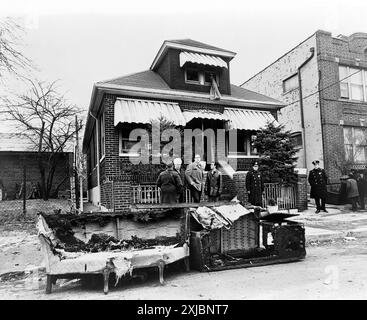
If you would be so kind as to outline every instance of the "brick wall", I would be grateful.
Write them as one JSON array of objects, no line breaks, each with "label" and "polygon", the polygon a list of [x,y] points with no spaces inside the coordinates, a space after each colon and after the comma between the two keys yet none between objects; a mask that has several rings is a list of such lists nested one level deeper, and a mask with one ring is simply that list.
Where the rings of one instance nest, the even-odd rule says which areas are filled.
[{"label": "brick wall", "polygon": [[[0,152],[0,177],[7,191],[8,199],[14,199],[16,191],[16,183],[20,186],[23,182],[23,165],[26,164],[26,176],[27,182],[29,182],[37,184],[40,180],[40,174],[38,166],[38,154],[33,152],[13,153]],[[59,156],[58,164],[54,176],[51,194],[55,191],[56,187],[66,178],[67,178],[61,186],[59,191],[70,190],[70,182],[69,153],[64,153]]]},{"label": "brick wall", "polygon": [[297,191],[297,207],[299,211],[307,210],[307,199],[308,201],[307,194],[307,175],[298,174]]},{"label": "brick wall", "polygon": [[[114,126],[114,105],[116,98],[115,96],[106,94],[102,102],[102,111],[105,115],[105,130],[106,152],[105,159],[100,163],[100,169],[101,205],[109,209],[115,207],[115,211],[120,212],[129,208],[131,203],[132,193],[131,186],[138,184],[134,179],[136,179],[136,175],[132,169],[134,166],[130,162],[128,157],[121,157],[119,154],[119,137],[118,128]],[[245,171],[249,170],[253,158],[242,158],[237,160],[237,171],[232,179],[225,175],[223,177],[224,186],[223,191],[223,196],[230,199],[236,196],[242,201],[247,201],[247,193],[245,189]],[[180,106],[184,109],[188,109],[213,108],[217,110],[223,108],[223,106],[212,106],[204,104],[200,104],[184,102],[180,102]],[[155,171],[157,175],[161,169],[158,165]],[[203,192],[202,197],[202,201],[207,200]],[[229,164],[233,163],[234,159],[229,159]],[[225,157],[223,153],[221,156]]]},{"label": "brick wall", "polygon": [[329,179],[329,183],[339,183],[340,179],[341,173],[335,164],[335,150],[339,148],[343,148],[343,126],[349,126],[360,127],[364,125],[360,120],[363,119],[367,122],[367,103],[340,99],[339,68],[340,64],[347,66],[358,68],[367,68],[367,59],[364,50],[367,46],[367,34],[363,33],[354,34],[348,37],[343,35],[339,38],[333,38],[330,33],[321,31],[317,33],[318,51],[318,62],[320,77],[320,89],[321,117],[323,130],[322,134],[324,149],[324,166]]},{"label": "brick wall", "polygon": [[[303,132],[301,117],[300,92],[298,86],[284,93],[283,82],[290,77],[295,76],[298,82],[298,69],[311,55],[310,48],[317,48],[316,39],[316,35],[314,34],[280,57],[270,65],[246,81],[241,87],[269,96],[285,103],[287,105],[280,110],[278,120],[281,124],[284,124],[286,129],[292,132]],[[319,97],[317,93],[318,87],[318,78],[317,59],[315,54],[311,60],[301,68],[302,92],[303,96],[304,122],[305,137],[303,137],[305,144],[305,149],[301,148],[297,154],[298,157],[297,166],[312,169],[312,161],[317,158],[322,160],[323,155],[322,134],[322,126],[320,118],[320,114]]]}]

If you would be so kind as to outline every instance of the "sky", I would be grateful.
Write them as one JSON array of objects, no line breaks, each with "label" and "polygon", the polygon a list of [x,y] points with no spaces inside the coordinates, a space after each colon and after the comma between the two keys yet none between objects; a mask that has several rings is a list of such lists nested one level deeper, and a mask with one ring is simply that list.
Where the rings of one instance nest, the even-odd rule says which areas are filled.
[{"label": "sky", "polygon": [[[60,91],[64,92],[69,101],[86,110],[89,106],[92,87],[95,82],[125,75],[149,69],[154,58],[164,40],[189,38],[238,53],[231,63],[231,83],[239,85],[311,35],[318,29],[329,31],[335,36],[340,34],[349,35],[355,32],[367,32],[367,20],[365,16],[367,8],[367,0],[355,0],[344,1],[334,0],[318,0],[296,1],[282,0],[272,1],[258,0],[254,1],[216,0],[205,1],[193,0],[178,1],[170,0],[141,1],[99,0],[82,1],[78,0],[49,1],[43,0],[1,0],[0,17],[11,16],[20,18],[25,28],[22,44],[22,51],[37,67],[37,78],[48,81],[59,80]],[[20,86],[12,90],[21,90]]]}]

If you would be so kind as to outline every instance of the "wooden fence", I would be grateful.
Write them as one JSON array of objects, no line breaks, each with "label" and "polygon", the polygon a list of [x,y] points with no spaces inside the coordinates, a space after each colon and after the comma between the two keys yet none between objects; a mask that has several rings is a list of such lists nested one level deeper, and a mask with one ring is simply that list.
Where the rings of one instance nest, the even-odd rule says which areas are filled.
[{"label": "wooden fence", "polygon": [[[136,186],[132,186],[132,199],[133,203],[140,204],[148,203],[147,204],[161,203],[161,192],[160,188],[155,185],[134,185]],[[185,189],[184,200],[187,204],[191,202],[191,194],[189,189]]]},{"label": "wooden fence", "polygon": [[273,199],[280,209],[293,209],[297,208],[296,186],[283,186],[276,183],[264,183],[265,190],[265,194],[263,198],[263,207],[266,207],[270,199]]},{"label": "wooden fence", "polygon": [[[293,209],[297,208],[296,186],[282,186],[276,183],[265,183],[265,194],[263,198],[263,207],[266,207],[270,199],[273,199],[280,209]],[[161,192],[160,188],[153,184],[147,185],[138,185],[132,186],[132,202],[138,204],[150,204],[161,203]],[[191,198],[190,189],[185,189],[184,201],[187,203],[191,202]]]}]

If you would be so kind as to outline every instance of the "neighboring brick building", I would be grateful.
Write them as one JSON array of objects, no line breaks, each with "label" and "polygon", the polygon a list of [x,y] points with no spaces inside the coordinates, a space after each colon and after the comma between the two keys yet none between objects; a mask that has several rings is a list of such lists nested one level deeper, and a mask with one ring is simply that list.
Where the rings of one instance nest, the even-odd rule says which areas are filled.
[{"label": "neighboring brick building", "polygon": [[[24,166],[26,166],[26,176],[27,186],[40,183],[40,173],[38,165],[38,154],[35,149],[35,148],[25,136],[18,134],[4,133],[0,133],[0,188],[2,188],[2,198],[5,198],[5,191],[7,195],[6,199],[11,200],[16,198],[16,192],[19,192],[20,187],[24,179]],[[69,152],[59,153],[57,165],[53,180],[51,191],[51,196],[54,195],[57,188],[59,185],[59,191],[70,190],[70,175],[72,172],[73,153]],[[44,160],[49,156],[47,153],[43,153]]]},{"label": "neighboring brick building", "polygon": [[284,102],[286,105],[279,114],[279,122],[285,124],[287,129],[291,130],[294,134],[294,141],[300,148],[298,166],[305,167],[310,171],[313,159],[320,159],[321,163],[325,168],[329,177],[329,184],[339,183],[339,179],[342,173],[340,166],[350,162],[354,168],[365,169],[367,157],[367,133],[365,129],[367,117],[367,33],[355,33],[349,36],[332,37],[331,33],[319,30],[264,69],[243,83],[242,87],[264,94]]},{"label": "neighboring brick building", "polygon": [[[276,119],[278,110],[282,107],[282,103],[274,99],[230,84],[230,63],[235,53],[188,39],[164,41],[149,70],[114,79],[96,83],[93,89],[83,143],[83,150],[88,156],[88,180],[89,200],[95,204],[118,211],[127,209],[134,200],[133,189],[141,185],[153,185],[163,165],[159,164],[132,164],[130,158],[133,154],[130,149],[138,141],[130,137],[131,129],[140,128],[149,129],[150,120],[156,120],[162,115],[181,129],[223,129],[215,132],[216,143],[223,142],[223,148],[216,148],[217,144],[213,146],[206,144],[203,135],[196,137],[203,140],[203,149],[199,151],[194,148],[192,154],[200,153],[204,161],[219,160],[240,171],[249,169],[251,159],[257,158],[256,151],[251,146],[251,141],[256,135],[256,131],[268,122]],[[244,182],[236,173],[234,180],[225,178],[227,191],[236,195],[238,189],[233,181]],[[236,149],[228,143],[230,133],[238,132]],[[192,161],[192,156],[184,160],[184,165]],[[219,92],[214,92],[217,84]]]}]

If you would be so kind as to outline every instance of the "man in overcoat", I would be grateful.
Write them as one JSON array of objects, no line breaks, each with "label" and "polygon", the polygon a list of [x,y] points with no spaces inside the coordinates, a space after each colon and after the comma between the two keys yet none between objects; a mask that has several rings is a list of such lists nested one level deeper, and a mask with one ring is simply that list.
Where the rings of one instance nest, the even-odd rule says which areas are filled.
[{"label": "man in overcoat", "polygon": [[[316,160],[311,163],[315,166],[309,173],[308,181],[311,186],[311,190],[310,197],[315,199],[316,209],[316,213],[319,213],[322,209],[322,211],[327,212],[325,205],[327,194],[327,176],[324,169],[319,167],[319,160]],[[319,203],[321,199],[321,204]]]},{"label": "man in overcoat", "polygon": [[180,176],[173,168],[173,163],[168,163],[166,170],[160,173],[156,182],[157,186],[161,188],[161,203],[177,203],[178,196],[182,189],[183,185]]},{"label": "man in overcoat", "polygon": [[211,169],[207,174],[207,176],[205,186],[205,193],[208,197],[208,200],[212,202],[216,202],[220,199],[219,198],[222,191],[222,177],[221,173],[217,169],[217,164],[213,162],[212,164],[211,162]]},{"label": "man in overcoat", "polygon": [[180,158],[175,158],[173,161],[174,167],[173,169],[178,173],[181,179],[183,186],[181,191],[178,196],[178,202],[180,203],[184,202],[184,195],[186,187],[185,171],[182,167],[182,159]]},{"label": "man in overcoat", "polygon": [[193,202],[198,203],[200,202],[203,186],[203,169],[200,163],[201,159],[200,155],[195,155],[194,162],[188,165],[185,174],[186,181],[189,187],[191,194],[191,195]]},{"label": "man in overcoat", "polygon": [[262,206],[262,195],[264,191],[264,186],[262,174],[259,171],[259,165],[258,161],[254,161],[256,162],[253,162],[252,169],[247,173],[246,178],[246,189],[248,193],[248,200],[252,205],[257,206]]},{"label": "man in overcoat", "polygon": [[365,210],[365,198],[367,191],[367,181],[362,173],[358,173],[356,181],[357,181],[359,196],[359,202],[361,210]]}]

